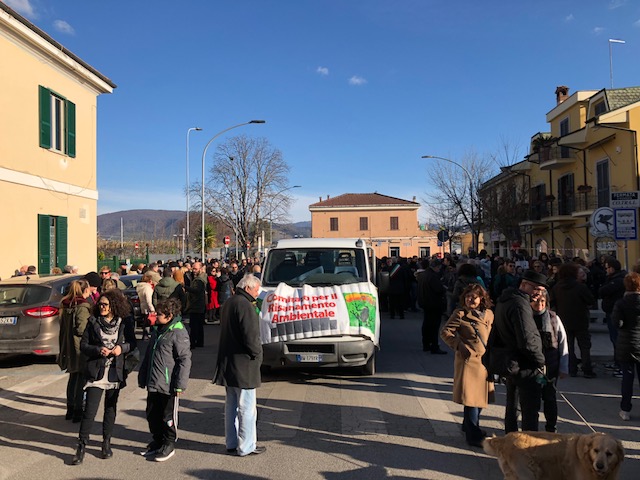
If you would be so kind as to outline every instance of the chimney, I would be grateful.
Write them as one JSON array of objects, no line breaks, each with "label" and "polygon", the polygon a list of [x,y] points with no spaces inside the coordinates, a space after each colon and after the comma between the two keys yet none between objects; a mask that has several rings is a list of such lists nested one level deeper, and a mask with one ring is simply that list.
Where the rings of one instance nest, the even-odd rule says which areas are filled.
[{"label": "chimney", "polygon": [[319,200],[321,202],[322,202],[322,198],[320,195]]},{"label": "chimney", "polygon": [[416,202],[416,196],[413,196],[413,197],[412,201],[415,202]]},{"label": "chimney", "polygon": [[328,194],[326,200],[329,200],[330,196]]},{"label": "chimney", "polygon": [[558,86],[555,92],[556,96],[556,100],[558,105],[564,102],[569,96],[569,87],[565,86]]}]

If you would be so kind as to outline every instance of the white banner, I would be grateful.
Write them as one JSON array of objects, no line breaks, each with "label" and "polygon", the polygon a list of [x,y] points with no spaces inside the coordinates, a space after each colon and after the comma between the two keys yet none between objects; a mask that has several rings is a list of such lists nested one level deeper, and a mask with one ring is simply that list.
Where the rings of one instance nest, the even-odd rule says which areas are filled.
[{"label": "white banner", "polygon": [[305,285],[301,288],[294,288],[282,283],[273,291],[262,291],[259,298],[261,339],[263,344],[300,339],[344,334],[363,335],[369,338],[377,345],[379,341],[380,318],[378,305],[377,290],[372,284],[365,282],[324,287],[313,287]]}]

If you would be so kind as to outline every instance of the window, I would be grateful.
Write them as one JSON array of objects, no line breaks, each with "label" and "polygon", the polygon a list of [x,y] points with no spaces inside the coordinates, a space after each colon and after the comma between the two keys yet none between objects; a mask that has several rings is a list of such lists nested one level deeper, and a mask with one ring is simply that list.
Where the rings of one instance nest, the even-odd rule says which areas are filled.
[{"label": "window", "polygon": [[594,109],[595,116],[597,116],[601,114],[606,112],[606,105],[604,100],[602,100],[595,104]]},{"label": "window", "polygon": [[419,251],[420,253],[420,258],[427,258],[427,259],[431,256],[430,247],[420,247]]},{"label": "window", "polygon": [[41,147],[65,154],[71,157],[76,157],[76,117],[75,112],[76,108],[75,104],[56,93],[42,86],[39,86],[39,115],[40,127],[39,134]]},{"label": "window", "polygon": [[610,204],[610,190],[609,167],[609,163],[607,159],[596,164],[597,192],[598,208],[603,207],[608,207]]},{"label": "window", "polygon": [[366,231],[369,229],[368,226],[368,217],[360,217],[359,222],[360,220],[360,230],[362,231]]},{"label": "window", "polygon": [[[566,118],[560,122],[560,135],[561,137],[565,136],[569,134],[569,120],[570,119]],[[560,151],[561,158],[569,158],[570,154],[569,148],[567,147],[562,147],[561,146]]]},{"label": "window", "polygon": [[575,205],[574,198],[574,174],[568,174],[558,178],[558,215],[570,215],[575,210],[574,205]]},{"label": "window", "polygon": [[400,255],[400,247],[389,247],[389,256],[392,257],[399,257]]},{"label": "window", "polygon": [[56,266],[62,268],[67,264],[67,217],[43,215],[38,215],[38,274],[46,274],[50,273],[52,268]]},{"label": "window", "polygon": [[542,218],[547,216],[546,195],[546,184],[541,184],[531,189],[531,208],[531,220],[539,220]]},{"label": "window", "polygon": [[399,230],[399,222],[398,217],[390,217],[390,230]]},{"label": "window", "polygon": [[339,230],[338,223],[338,218],[336,217],[331,217],[330,220],[330,231],[337,231]]}]

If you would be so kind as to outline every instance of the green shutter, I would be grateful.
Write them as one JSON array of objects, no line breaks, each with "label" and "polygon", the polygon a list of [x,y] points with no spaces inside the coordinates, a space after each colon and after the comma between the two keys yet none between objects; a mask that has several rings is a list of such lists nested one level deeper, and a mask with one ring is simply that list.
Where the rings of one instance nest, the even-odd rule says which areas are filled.
[{"label": "green shutter", "polygon": [[65,100],[66,108],[66,133],[67,137],[66,142],[66,147],[68,156],[75,158],[76,154],[76,105],[72,102]]},{"label": "green shutter", "polygon": [[50,263],[50,217],[47,215],[38,215],[38,273],[50,273],[51,266]]},{"label": "green shutter", "polygon": [[39,86],[39,124],[40,122],[39,135],[40,147],[48,149],[51,148],[51,95],[49,89]]},{"label": "green shutter", "polygon": [[67,250],[68,228],[68,224],[67,217],[58,216],[56,219],[56,266],[63,268],[67,263]]}]

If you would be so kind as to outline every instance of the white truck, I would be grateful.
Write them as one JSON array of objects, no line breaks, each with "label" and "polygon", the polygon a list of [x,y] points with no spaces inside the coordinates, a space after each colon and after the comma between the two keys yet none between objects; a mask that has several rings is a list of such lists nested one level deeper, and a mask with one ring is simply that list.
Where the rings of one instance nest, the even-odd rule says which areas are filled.
[{"label": "white truck", "polygon": [[376,280],[376,261],[374,251],[361,239],[352,238],[330,239],[307,238],[281,240],[267,254],[262,273],[262,290],[258,300],[262,341],[264,354],[263,367],[361,367],[365,375],[375,374],[375,357],[379,346],[380,320]]}]

